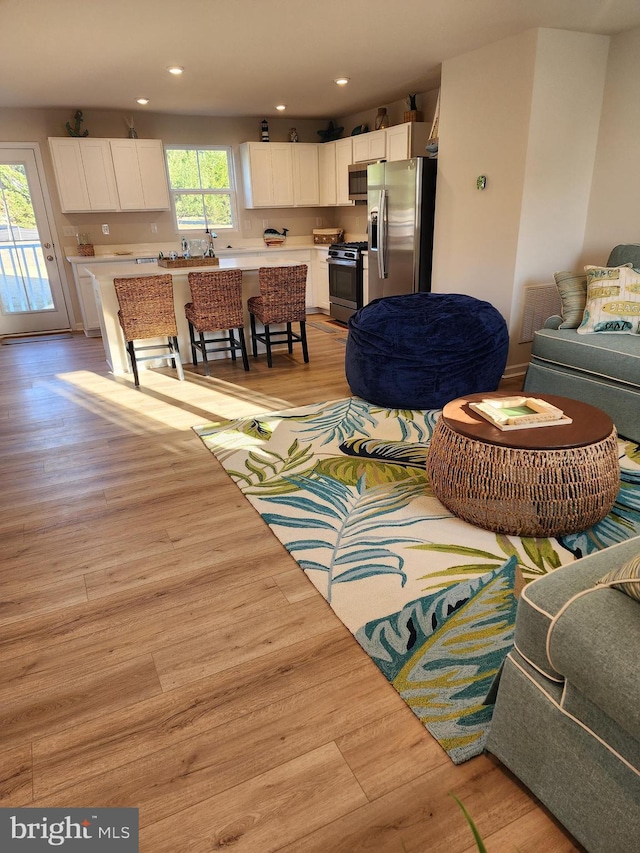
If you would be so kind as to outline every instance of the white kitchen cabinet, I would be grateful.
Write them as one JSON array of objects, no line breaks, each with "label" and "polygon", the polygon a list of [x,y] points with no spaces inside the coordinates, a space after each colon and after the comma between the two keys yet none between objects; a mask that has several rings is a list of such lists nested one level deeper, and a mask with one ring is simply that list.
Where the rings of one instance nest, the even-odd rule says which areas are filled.
[{"label": "white kitchen cabinet", "polygon": [[119,209],[115,178],[108,140],[85,138],[49,138],[49,144],[62,212],[114,211]]},{"label": "white kitchen cabinet", "polygon": [[386,160],[391,161],[405,160],[417,156],[426,156],[426,146],[430,132],[431,124],[424,122],[408,122],[393,126],[386,129]]},{"label": "white kitchen cabinet", "polygon": [[116,211],[169,209],[170,203],[163,148],[161,140],[78,138],[50,138],[49,142],[62,212]]},{"label": "white kitchen cabinet", "polygon": [[354,205],[354,201],[349,199],[348,167],[353,163],[353,151],[352,138],[348,137],[334,142],[336,154],[335,158],[336,164],[336,201],[337,205]]},{"label": "white kitchen cabinet", "polygon": [[318,206],[320,202],[319,173],[319,144],[294,143],[292,147],[294,202],[295,206]]},{"label": "white kitchen cabinet", "polygon": [[317,144],[286,143],[266,143],[250,142],[240,145],[240,156],[244,187],[245,207],[249,209],[264,207],[287,207],[316,206],[320,205],[319,154]]},{"label": "white kitchen cabinet", "polygon": [[76,286],[79,298],[84,332],[87,337],[98,337],[101,335],[100,328],[100,321],[95,299],[92,280],[90,276],[79,276],[76,280]]},{"label": "white kitchen cabinet", "polygon": [[168,209],[170,205],[163,146],[161,140],[143,139],[109,139],[114,169],[120,210],[147,210]]},{"label": "white kitchen cabinet", "polygon": [[386,143],[386,129],[356,135],[352,137],[353,149],[353,163],[377,160],[383,160],[387,158]]},{"label": "white kitchen cabinet", "polygon": [[293,183],[293,173],[291,143],[266,143],[272,146],[271,155],[271,173],[273,197],[273,206],[293,206],[295,202]]},{"label": "white kitchen cabinet", "polygon": [[270,143],[250,142],[240,145],[240,155],[244,187],[245,207],[249,209],[264,207],[294,207],[292,143]]},{"label": "white kitchen cabinet", "polygon": [[313,263],[314,273],[313,277],[314,283],[313,306],[321,310],[326,313],[330,312],[329,291],[329,274],[327,260],[328,257],[329,245],[316,248],[315,253],[315,258]]},{"label": "white kitchen cabinet", "polygon": [[87,258],[86,262],[82,264],[72,263],[71,265],[79,303],[80,304],[81,314],[84,332],[87,337],[95,337],[101,335],[99,314],[96,303],[93,286],[93,280],[84,270],[85,263],[91,262],[91,258]]},{"label": "white kitchen cabinet", "polygon": [[337,142],[327,142],[319,144],[319,171],[320,193],[320,206],[335,206],[337,203]]},{"label": "white kitchen cabinet", "polygon": [[348,168],[352,162],[352,137],[319,144],[320,206],[353,205],[354,203],[349,197]]}]

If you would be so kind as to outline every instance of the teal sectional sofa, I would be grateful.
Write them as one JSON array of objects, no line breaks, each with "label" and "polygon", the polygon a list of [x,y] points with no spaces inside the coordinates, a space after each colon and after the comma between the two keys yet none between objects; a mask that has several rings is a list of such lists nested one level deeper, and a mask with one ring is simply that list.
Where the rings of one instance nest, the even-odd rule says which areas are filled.
[{"label": "teal sectional sofa", "polygon": [[529,584],[521,594],[516,617],[515,646],[508,655],[501,674],[487,748],[525,784],[590,853],[631,853],[640,849],[640,602],[617,589],[595,585],[604,575],[640,555],[640,537],[635,537],[562,567]]},{"label": "teal sectional sofa", "polygon": [[[532,355],[523,386],[527,394],[548,393],[581,400],[601,408],[609,414],[621,436],[640,443],[640,335],[620,334],[579,334],[572,328],[559,329],[562,318],[556,315],[547,320],[544,328],[534,333]],[[640,269],[640,244],[622,244],[613,249],[606,266],[618,266],[629,263],[636,269]]]}]

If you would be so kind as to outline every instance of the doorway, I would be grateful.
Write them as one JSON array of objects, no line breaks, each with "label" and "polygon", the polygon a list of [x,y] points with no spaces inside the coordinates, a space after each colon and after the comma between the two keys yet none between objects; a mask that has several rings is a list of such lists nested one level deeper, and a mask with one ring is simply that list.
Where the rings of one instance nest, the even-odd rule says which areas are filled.
[{"label": "doorway", "polygon": [[42,167],[35,145],[16,146],[12,147],[0,145],[0,335],[16,335],[70,329],[69,317],[51,226],[52,220],[42,174]]}]

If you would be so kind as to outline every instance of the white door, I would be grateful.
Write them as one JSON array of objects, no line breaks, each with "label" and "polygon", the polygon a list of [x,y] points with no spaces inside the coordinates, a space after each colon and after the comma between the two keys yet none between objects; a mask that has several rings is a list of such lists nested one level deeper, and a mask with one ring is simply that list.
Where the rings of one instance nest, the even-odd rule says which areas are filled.
[{"label": "white door", "polygon": [[33,148],[10,148],[0,146],[0,335],[69,329],[69,318],[63,292],[40,174]]}]

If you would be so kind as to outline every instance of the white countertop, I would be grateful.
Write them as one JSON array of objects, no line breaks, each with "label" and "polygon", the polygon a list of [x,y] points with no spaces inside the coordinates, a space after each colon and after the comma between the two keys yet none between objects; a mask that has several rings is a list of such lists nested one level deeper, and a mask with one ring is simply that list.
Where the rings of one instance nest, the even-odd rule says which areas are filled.
[{"label": "white countertop", "polygon": [[[288,244],[272,247],[267,247],[264,243],[260,245],[225,248],[216,248],[216,255],[221,258],[237,257],[248,254],[256,254],[267,255],[271,253],[294,253],[319,248],[328,248],[328,246],[317,245],[310,241],[306,243]],[[139,249],[133,249],[129,251],[119,251],[111,253],[102,253],[92,256],[66,255],[66,260],[73,264],[89,263],[93,264],[134,262],[138,258],[157,258],[159,251]],[[165,256],[168,256],[170,249],[163,249]]]},{"label": "white countertop", "polygon": [[[65,247],[69,253],[65,255],[67,261],[72,264],[87,265],[114,263],[122,264],[135,262],[136,258],[156,258],[161,250],[167,257],[171,250],[180,251],[174,246],[163,244],[141,244],[137,245],[124,245],[115,246],[113,252],[104,252],[100,251],[94,256],[73,255],[71,247]],[[330,244],[315,244],[312,239],[302,238],[289,238],[285,244],[273,247],[268,247],[262,242],[255,242],[229,248],[215,245],[216,254],[220,259],[259,254],[263,256],[272,253],[294,253],[314,249],[327,251]],[[358,235],[352,239],[358,239]]]},{"label": "white countertop", "polygon": [[261,267],[276,266],[288,266],[298,264],[295,260],[288,261],[278,260],[269,261],[264,259],[220,258],[220,265],[212,265],[168,268],[160,266],[154,262],[142,264],[130,263],[93,263],[94,258],[84,258],[83,260],[88,262],[84,268],[88,273],[98,279],[111,279],[115,277],[138,277],[148,275],[169,274],[174,275],[186,275],[190,272],[207,272],[219,270],[238,270],[254,271]]}]

